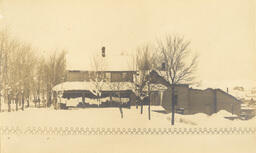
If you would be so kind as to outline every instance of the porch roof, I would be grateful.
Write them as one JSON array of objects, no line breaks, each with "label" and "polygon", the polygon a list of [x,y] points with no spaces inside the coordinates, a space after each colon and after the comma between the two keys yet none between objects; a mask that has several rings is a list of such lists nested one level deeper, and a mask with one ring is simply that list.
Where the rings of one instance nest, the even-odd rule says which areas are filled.
[{"label": "porch roof", "polygon": [[89,82],[75,81],[73,82],[69,81],[71,82],[64,82],[57,85],[52,88],[53,91],[61,91],[82,90],[94,91],[98,90],[105,91],[122,91],[133,90],[134,88],[134,84],[131,82]]}]

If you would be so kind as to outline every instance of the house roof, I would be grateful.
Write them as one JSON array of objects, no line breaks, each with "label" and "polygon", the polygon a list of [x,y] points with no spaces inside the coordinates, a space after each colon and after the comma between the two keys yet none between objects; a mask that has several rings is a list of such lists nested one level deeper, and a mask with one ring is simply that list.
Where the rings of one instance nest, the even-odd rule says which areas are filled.
[{"label": "house roof", "polygon": [[[154,72],[155,72],[164,79],[168,82],[168,76],[167,78],[166,71],[155,69],[153,70],[151,71]],[[174,85],[176,86],[180,86],[189,87],[189,84],[191,83],[184,81],[182,81],[176,84]],[[170,83],[170,85],[172,85],[171,82]],[[170,81],[170,77],[169,79]]]},{"label": "house roof", "polygon": [[[53,91],[58,91],[83,90],[87,90],[89,91],[96,90],[95,87],[95,82],[89,82],[75,81],[69,82],[64,82],[57,85],[52,88]],[[116,90],[125,91],[130,90],[134,91],[135,89],[135,84],[132,82],[101,82],[101,89],[105,91],[118,91]],[[151,91],[154,91],[164,90],[168,89],[164,86],[160,84],[151,84],[150,89],[151,87]],[[145,86],[144,90],[147,91],[147,86]]]},{"label": "house roof", "polygon": [[71,70],[90,71],[95,71],[96,69],[94,64],[93,63],[93,59],[94,59],[98,62],[96,62],[99,66],[100,71],[134,71],[135,69],[134,63],[132,61],[132,56],[126,55],[108,55],[105,57],[100,56],[102,55],[97,55],[93,57],[82,57],[78,58],[75,60],[68,60],[67,66],[67,70]]}]

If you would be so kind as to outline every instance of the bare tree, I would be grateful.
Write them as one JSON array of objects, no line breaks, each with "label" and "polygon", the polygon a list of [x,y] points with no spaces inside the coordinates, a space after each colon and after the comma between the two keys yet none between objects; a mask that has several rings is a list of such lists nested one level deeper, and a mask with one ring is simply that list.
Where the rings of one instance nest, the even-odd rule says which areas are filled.
[{"label": "bare tree", "polygon": [[[8,99],[8,111],[11,111],[11,97],[10,92],[11,94],[10,79],[10,75],[11,75],[9,67],[10,65],[10,58],[13,51],[13,50],[17,48],[17,44],[16,41],[12,40],[10,37],[7,29],[2,29],[0,32],[0,88],[1,92],[3,95],[5,100]],[[1,106],[1,101],[0,103],[0,108]],[[9,96],[7,96],[8,94],[9,93]],[[9,92],[6,92],[8,91],[9,89]],[[1,100],[1,96],[0,98]],[[1,107],[0,109],[1,111]],[[10,98],[7,98],[8,97]]]},{"label": "bare tree", "polygon": [[35,62],[35,55],[33,50],[30,44],[24,43],[15,39],[11,38],[10,35],[6,29],[2,29],[0,32],[0,80],[1,92],[5,100],[7,99],[8,103],[8,111],[11,111],[11,102],[14,98],[16,105],[16,111],[18,108],[18,104],[22,105],[22,110],[24,110],[24,94],[29,95],[28,91],[30,91],[32,87],[31,85],[31,81],[34,74],[35,66],[34,68]]},{"label": "bare tree", "polygon": [[[66,51],[63,51],[58,54],[55,52],[47,59],[43,57],[39,58],[36,53],[34,48],[32,48],[31,44],[25,43],[16,39],[11,38],[6,30],[1,30],[0,33],[0,90],[4,97],[9,100],[8,101],[9,112],[11,109],[11,102],[14,98],[16,105],[16,111],[18,108],[18,104],[22,105],[22,110],[24,110],[24,102],[26,98],[29,106],[29,98],[33,93],[34,97],[39,96],[41,91],[45,91],[48,93],[48,97],[51,97],[51,88],[55,85],[61,83],[66,74]],[[0,112],[1,110],[1,95],[0,97]]]},{"label": "bare tree", "polygon": [[35,94],[39,95],[37,96],[41,95],[44,107],[46,107],[47,106],[46,101],[45,92],[47,91],[46,88],[45,84],[47,83],[46,81],[47,76],[46,76],[47,74],[45,73],[47,69],[46,68],[46,62],[44,57],[42,56],[38,58],[36,73],[36,82],[34,82],[35,88],[36,93]]},{"label": "bare tree", "polygon": [[16,110],[18,110],[18,104],[22,105],[22,110],[24,110],[24,102],[23,97],[24,99],[24,90],[27,96],[28,94],[29,96],[29,92],[32,88],[31,84],[31,80],[34,76],[35,66],[35,61],[36,61],[34,52],[30,44],[25,44],[21,42],[17,41],[14,41],[14,42],[10,44],[12,45],[11,50],[8,54],[8,71],[9,75],[8,76],[9,80],[8,83],[10,86],[13,92],[13,94],[15,101],[16,106]]},{"label": "bare tree", "polygon": [[11,88],[11,92],[12,91],[10,99],[13,99],[15,103],[16,107],[16,112],[18,109],[18,96],[19,90],[21,83],[21,62],[20,57],[22,53],[21,44],[19,41],[15,40],[10,43],[10,50],[8,54],[8,64],[7,62],[8,68],[8,83]]},{"label": "bare tree", "polygon": [[9,37],[9,33],[5,30],[4,30],[0,32],[1,46],[1,71],[2,69],[0,76],[1,74],[1,84],[2,88],[1,89],[3,93],[5,101],[7,100],[8,106],[8,112],[12,111],[11,110],[11,104],[13,92],[15,91],[13,88],[14,83],[17,79],[12,80],[16,74],[17,73],[12,73],[13,71],[13,67],[12,65],[14,53],[15,53],[19,46],[19,45],[18,41],[14,40]]},{"label": "bare tree", "polygon": [[[135,82],[137,89],[136,88],[137,93],[136,94],[138,98],[136,99],[140,102],[141,106],[141,115],[143,112],[143,98],[147,96],[148,96],[149,104],[149,108],[148,106],[149,112],[149,120],[150,118],[150,83],[147,78],[148,75],[150,71],[151,70],[156,67],[156,57],[151,46],[147,44],[137,49],[136,58],[136,69],[138,70],[139,74],[139,78],[137,78],[136,77]],[[145,90],[146,84],[148,89],[146,92]]]},{"label": "bare tree", "polygon": [[18,89],[19,97],[19,101],[21,101],[22,106],[22,110],[24,110],[24,100],[25,98],[29,99],[31,91],[33,90],[33,87],[31,81],[35,75],[36,65],[37,57],[36,57],[34,49],[32,49],[31,45],[27,44],[22,44],[20,48],[20,54],[22,54],[19,60],[20,65],[18,66],[17,67],[21,70],[18,70],[20,79],[19,78],[19,82],[20,80]]},{"label": "bare tree", "polygon": [[119,98],[120,103],[119,104],[119,108],[121,116],[122,119],[123,117],[122,103],[121,92],[123,86],[124,86],[123,82],[118,81],[116,82],[111,82],[110,80],[109,85],[109,87],[112,92],[111,94],[113,94],[110,96],[118,96]]},{"label": "bare tree", "polygon": [[1,93],[0,98],[0,113],[2,109],[1,110],[2,102],[2,96],[4,96],[4,92],[6,79],[5,67],[6,63],[5,57],[7,56],[7,52],[6,49],[7,51],[8,36],[6,32],[7,31],[2,30],[1,32],[0,30],[0,95]]},{"label": "bare tree", "polygon": [[95,55],[92,57],[91,64],[92,72],[90,74],[90,81],[92,86],[91,87],[91,92],[97,97],[98,105],[99,107],[100,102],[101,92],[103,88],[104,84],[104,80],[106,77],[104,71],[106,69],[107,65],[107,63],[105,59],[104,59],[105,57]]},{"label": "bare tree", "polygon": [[43,57],[43,56],[39,57],[37,61],[35,74],[33,79],[33,83],[34,89],[33,91],[35,106],[37,102],[39,107],[40,107],[40,103],[41,99],[43,99],[43,103],[45,107],[50,106],[52,103],[54,106],[54,108],[57,108],[57,103],[56,99],[57,93],[52,93],[52,88],[56,85],[65,81],[66,73],[66,53],[68,53],[64,50],[60,51],[55,51],[47,58]]},{"label": "bare tree", "polygon": [[194,74],[195,71],[197,66],[197,59],[198,59],[196,55],[191,55],[191,50],[189,49],[190,41],[185,41],[183,37],[176,36],[172,36],[168,35],[163,41],[158,41],[157,52],[159,56],[158,60],[159,61],[157,62],[162,64],[162,69],[164,70],[166,80],[168,80],[171,85],[172,105],[172,122],[171,120],[172,125],[174,125],[175,103],[175,86],[180,83],[184,83],[191,84],[194,80],[195,79]]},{"label": "bare tree", "polygon": [[[46,60],[44,68],[44,73],[45,73],[43,81],[45,85],[45,89],[47,97],[47,104],[48,106],[52,104],[54,104],[54,107],[57,108],[56,93],[53,93],[53,95],[52,94],[52,88],[56,85],[64,81],[65,80],[66,72],[66,53],[68,53],[64,50],[62,50],[58,55],[56,51],[48,58],[50,59]],[[52,100],[52,96],[53,96],[53,102]]]}]

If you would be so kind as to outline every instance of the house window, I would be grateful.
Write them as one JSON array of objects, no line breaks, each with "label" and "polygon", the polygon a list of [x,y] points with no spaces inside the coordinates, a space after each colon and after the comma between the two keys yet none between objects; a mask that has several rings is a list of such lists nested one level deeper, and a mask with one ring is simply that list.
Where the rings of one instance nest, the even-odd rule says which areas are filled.
[{"label": "house window", "polygon": [[126,81],[125,82],[129,81],[129,78],[128,73],[122,73],[122,81]]},{"label": "house window", "polygon": [[111,75],[111,81],[114,82],[122,82],[122,73],[120,72],[113,72]]},{"label": "house window", "polygon": [[133,81],[133,77],[132,73],[126,72],[112,72],[106,75],[107,79],[110,78],[111,81],[114,82],[131,82]]}]

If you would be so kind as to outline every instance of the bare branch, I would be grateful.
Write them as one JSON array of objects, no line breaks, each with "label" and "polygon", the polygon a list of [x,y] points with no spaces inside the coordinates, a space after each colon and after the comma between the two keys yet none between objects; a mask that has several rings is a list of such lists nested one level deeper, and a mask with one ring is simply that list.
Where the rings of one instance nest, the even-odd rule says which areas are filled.
[{"label": "bare branch", "polygon": [[158,41],[157,52],[162,52],[162,56],[158,57],[163,59],[161,60],[164,61],[166,65],[167,69],[167,77],[170,83],[175,84],[183,82],[190,83],[194,78],[192,76],[196,68],[197,62],[197,56],[194,56],[190,64],[188,64],[187,58],[191,56],[190,55],[191,51],[189,49],[190,41],[184,41],[183,37],[174,36],[170,36],[170,35],[166,37],[165,41]]}]

